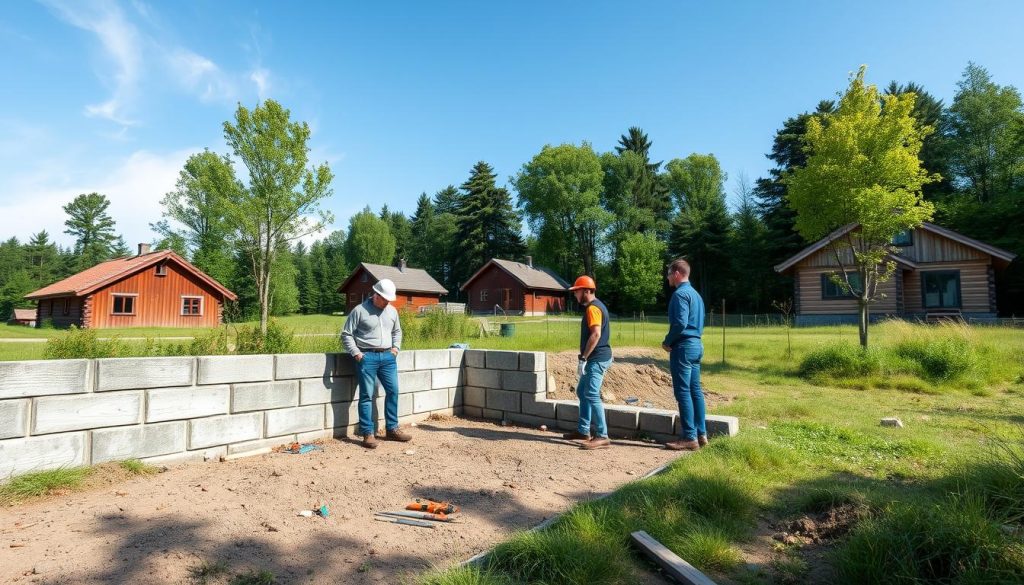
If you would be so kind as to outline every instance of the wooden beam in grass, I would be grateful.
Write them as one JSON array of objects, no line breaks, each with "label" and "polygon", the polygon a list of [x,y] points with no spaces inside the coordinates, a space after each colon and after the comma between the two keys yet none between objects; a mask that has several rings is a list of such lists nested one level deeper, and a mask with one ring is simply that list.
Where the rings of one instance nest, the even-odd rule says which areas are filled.
[{"label": "wooden beam in grass", "polygon": [[687,585],[717,585],[710,578],[671,551],[644,531],[636,531],[631,534],[632,539],[641,550],[672,577],[676,580]]}]

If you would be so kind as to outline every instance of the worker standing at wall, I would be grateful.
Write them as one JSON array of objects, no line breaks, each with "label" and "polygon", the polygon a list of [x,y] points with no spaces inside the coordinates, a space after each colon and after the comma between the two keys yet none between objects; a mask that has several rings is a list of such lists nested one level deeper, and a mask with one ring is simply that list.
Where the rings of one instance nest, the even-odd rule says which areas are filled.
[{"label": "worker standing at wall", "polygon": [[[610,446],[604,408],[601,397],[601,388],[605,374],[612,363],[612,351],[610,345],[610,318],[606,307],[596,296],[596,284],[592,277],[584,275],[576,279],[574,286],[570,287],[577,301],[584,309],[581,325],[579,364],[578,373],[580,378],[577,390],[579,401],[579,414],[577,431],[564,434],[565,439],[583,440],[581,447],[586,450],[604,449]],[[595,434],[591,436],[591,424],[595,427]]]},{"label": "worker standing at wall", "polygon": [[675,289],[669,304],[669,330],[663,342],[663,348],[670,353],[670,369],[673,381],[674,392],[680,411],[680,440],[666,443],[666,447],[671,450],[696,450],[707,444],[705,413],[705,401],[700,379],[701,361],[704,351],[701,338],[703,334],[705,309],[703,299],[689,282],[690,266],[685,259],[677,259],[670,264],[666,276],[669,285]]}]

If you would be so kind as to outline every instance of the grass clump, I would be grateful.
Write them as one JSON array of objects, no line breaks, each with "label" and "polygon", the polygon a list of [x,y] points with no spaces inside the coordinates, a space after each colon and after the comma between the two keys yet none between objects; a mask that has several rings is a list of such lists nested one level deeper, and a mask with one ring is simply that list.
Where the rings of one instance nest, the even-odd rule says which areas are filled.
[{"label": "grass clump", "polygon": [[881,373],[881,361],[878,352],[871,348],[863,349],[850,343],[842,342],[835,342],[809,352],[800,363],[799,371],[802,376],[808,378],[844,378],[870,376]]},{"label": "grass clump", "polygon": [[150,475],[158,473],[158,468],[143,462],[137,459],[128,459],[119,462],[120,467],[132,475]]},{"label": "grass clump", "polygon": [[270,571],[262,570],[258,572],[252,571],[237,575],[230,580],[228,585],[275,585],[277,582],[276,577]]},{"label": "grass clump", "polygon": [[236,354],[265,354],[286,353],[290,351],[294,338],[294,332],[280,324],[277,320],[271,319],[267,325],[267,330],[264,334],[256,324],[251,327],[243,326],[238,328],[236,340]]},{"label": "grass clump", "polygon": [[513,585],[512,581],[491,571],[486,570],[473,566],[467,566],[432,573],[424,576],[420,581],[421,585]]},{"label": "grass clump", "polygon": [[45,495],[57,490],[78,488],[92,470],[86,467],[77,467],[73,468],[62,468],[26,474],[11,478],[9,482],[0,486],[0,503],[13,503],[27,498]]},{"label": "grass clump", "polygon": [[205,585],[211,579],[215,579],[227,574],[229,567],[225,561],[217,561],[212,563],[204,562],[198,566],[190,568],[191,577],[200,585]]}]

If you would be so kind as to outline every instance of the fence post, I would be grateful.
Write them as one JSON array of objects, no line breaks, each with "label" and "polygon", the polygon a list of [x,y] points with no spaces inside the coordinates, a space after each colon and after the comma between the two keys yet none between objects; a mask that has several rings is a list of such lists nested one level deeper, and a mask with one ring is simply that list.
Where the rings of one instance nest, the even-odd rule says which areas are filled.
[{"label": "fence post", "polygon": [[723,297],[722,302],[722,364],[724,365],[726,362],[726,351],[725,347],[726,343],[726,315],[725,300]]}]

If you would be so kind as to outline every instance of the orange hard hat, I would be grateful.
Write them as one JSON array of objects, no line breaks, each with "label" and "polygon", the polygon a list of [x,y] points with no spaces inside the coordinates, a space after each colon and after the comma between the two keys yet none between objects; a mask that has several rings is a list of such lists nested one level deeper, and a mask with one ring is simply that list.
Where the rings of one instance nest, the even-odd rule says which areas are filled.
[{"label": "orange hard hat", "polygon": [[589,289],[596,290],[596,284],[592,277],[586,275],[582,275],[577,278],[573,286],[568,289],[572,291],[583,289]]}]

